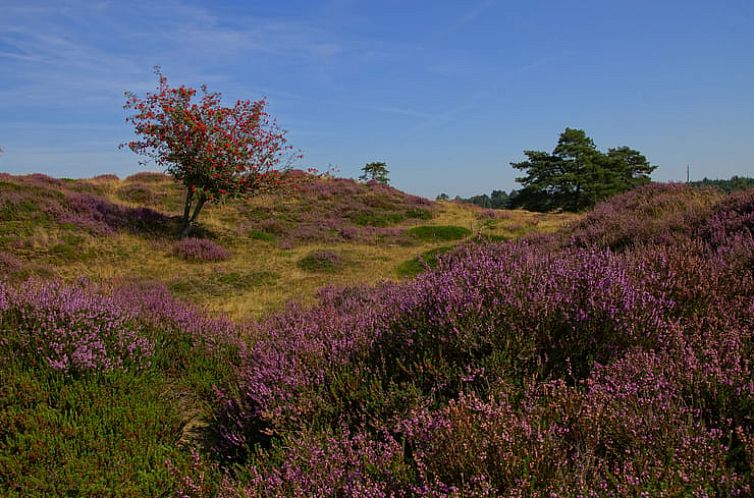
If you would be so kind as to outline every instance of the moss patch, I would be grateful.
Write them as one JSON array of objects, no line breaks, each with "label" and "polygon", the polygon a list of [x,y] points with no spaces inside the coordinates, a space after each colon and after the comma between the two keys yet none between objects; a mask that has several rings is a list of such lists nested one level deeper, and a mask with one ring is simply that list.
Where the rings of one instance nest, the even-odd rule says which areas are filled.
[{"label": "moss patch", "polygon": [[450,225],[440,226],[434,226],[426,225],[411,228],[406,231],[406,234],[416,239],[424,241],[449,241],[460,240],[472,234],[471,231],[463,227]]},{"label": "moss patch", "polygon": [[438,256],[449,251],[454,247],[450,246],[441,246],[427,251],[416,257],[403,262],[396,267],[396,272],[398,276],[406,278],[415,276],[423,272],[427,269],[431,269],[436,267],[438,262]]}]

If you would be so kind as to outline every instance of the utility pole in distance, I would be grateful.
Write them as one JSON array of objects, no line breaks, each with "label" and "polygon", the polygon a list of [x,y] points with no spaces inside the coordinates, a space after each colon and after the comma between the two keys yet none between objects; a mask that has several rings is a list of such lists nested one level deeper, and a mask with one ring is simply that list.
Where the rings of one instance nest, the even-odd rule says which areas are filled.
[{"label": "utility pole in distance", "polygon": [[686,171],[686,182],[687,184],[690,183],[690,168],[689,164],[687,164]]}]

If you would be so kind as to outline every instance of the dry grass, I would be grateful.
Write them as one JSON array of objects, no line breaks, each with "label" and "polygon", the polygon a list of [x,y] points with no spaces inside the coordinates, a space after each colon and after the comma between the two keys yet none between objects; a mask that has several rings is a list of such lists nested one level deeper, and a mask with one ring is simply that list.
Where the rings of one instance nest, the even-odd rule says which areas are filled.
[{"label": "dry grass", "polygon": [[[122,232],[106,237],[86,237],[77,246],[88,255],[84,258],[59,258],[51,263],[55,274],[68,279],[82,276],[97,279],[128,277],[156,279],[166,283],[179,295],[236,319],[259,317],[281,308],[290,300],[313,304],[317,289],[327,285],[349,285],[399,279],[398,265],[427,251],[449,243],[445,241],[395,240],[382,243],[350,241],[302,243],[285,250],[273,241],[257,240],[239,231],[240,215],[236,204],[208,207],[200,218],[203,227],[233,254],[228,260],[214,263],[194,263],[183,261],[171,255],[172,240]],[[450,202],[437,202],[433,208],[432,220],[407,220],[396,225],[397,229],[420,225],[452,225],[469,229],[472,233],[498,239],[514,238],[533,231],[552,231],[575,219],[575,215],[534,213],[523,211],[489,212],[473,206]],[[296,262],[316,249],[334,251],[345,262],[335,273],[311,273],[300,268]],[[169,214],[177,214],[176,205],[180,206],[181,192],[170,181],[150,181],[141,183],[156,194],[151,199],[162,199],[150,206]],[[132,207],[139,207],[138,203],[123,199],[119,193],[136,181],[107,179],[94,182],[103,196],[113,201]],[[276,208],[292,201],[281,202],[271,195],[250,200],[246,206]],[[316,210],[316,199],[310,205]],[[44,244],[55,244],[45,239]]]}]

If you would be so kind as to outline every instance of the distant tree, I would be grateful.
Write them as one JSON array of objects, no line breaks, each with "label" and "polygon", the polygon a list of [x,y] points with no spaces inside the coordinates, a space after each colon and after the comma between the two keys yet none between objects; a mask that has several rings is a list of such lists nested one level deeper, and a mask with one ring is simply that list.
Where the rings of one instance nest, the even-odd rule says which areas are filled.
[{"label": "distant tree", "polygon": [[510,200],[509,195],[505,191],[499,190],[493,190],[490,196],[491,204],[492,209],[508,209]]},{"label": "distant tree", "polygon": [[363,181],[368,181],[373,180],[386,185],[389,183],[388,173],[390,173],[385,162],[370,162],[360,169],[364,173],[358,178]]},{"label": "distant tree", "polygon": [[208,92],[206,86],[201,86],[201,98],[196,103],[197,90],[183,86],[169,87],[166,76],[155,68],[159,81],[157,92],[148,92],[144,98],[127,91],[124,108],[136,112],[126,120],[134,125],[136,134],[141,138],[127,144],[132,151],[152,159],[185,187],[186,193],[180,236],[185,238],[189,234],[205,203],[218,203],[228,198],[252,195],[280,188],[285,178],[296,178],[284,174],[296,156],[286,143],[285,132],[280,130],[265,110],[266,100],[239,100],[231,107],[223,107],[221,94]]},{"label": "distant tree", "polygon": [[727,193],[754,188],[754,178],[734,176],[729,179],[714,179],[714,180],[706,178],[700,181],[690,182],[690,185],[702,187],[715,187]]},{"label": "distant tree", "polygon": [[436,200],[441,201],[445,201],[449,200],[449,198],[448,194],[444,193],[440,193],[436,198]]},{"label": "distant tree", "polygon": [[492,209],[509,209],[510,201],[509,195],[505,191],[499,190],[493,190],[490,195],[486,194],[477,195],[466,198],[461,198],[460,196],[456,196],[455,200],[476,205],[483,208]]},{"label": "distant tree", "polygon": [[484,208],[488,209],[492,207],[492,203],[489,195],[485,194],[476,195],[466,199],[463,199],[464,201],[478,206]]},{"label": "distant tree", "polygon": [[650,181],[650,175],[656,168],[638,151],[625,147],[609,149],[607,153],[601,153],[583,130],[566,128],[552,153],[537,151],[523,151],[529,160],[510,164],[515,168],[525,171],[526,175],[516,180],[523,185],[511,205],[538,211],[561,209],[569,211],[578,211],[589,208],[601,200]]}]

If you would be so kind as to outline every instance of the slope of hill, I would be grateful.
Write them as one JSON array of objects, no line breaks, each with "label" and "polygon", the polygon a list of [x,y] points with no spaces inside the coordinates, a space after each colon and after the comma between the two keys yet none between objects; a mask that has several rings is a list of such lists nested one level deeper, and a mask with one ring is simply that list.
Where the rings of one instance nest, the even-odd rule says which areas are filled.
[{"label": "slope of hill", "polygon": [[[122,181],[111,178],[76,181],[4,176],[0,185],[2,268],[0,301],[0,495],[359,496],[749,496],[754,488],[754,319],[754,189],[727,195],[718,190],[676,185],[650,185],[609,200],[561,230],[540,233],[564,219],[517,212],[498,215],[449,203],[430,203],[389,189],[339,180],[318,181],[284,197],[262,198],[209,210],[200,230],[204,238],[174,243],[175,219],[168,215],[180,202],[180,192],[160,175],[142,175]],[[234,299],[266,303],[265,319],[229,321],[176,299],[175,294],[250,316],[258,304],[227,307]],[[266,293],[300,298],[283,310],[271,312],[283,299],[264,301]],[[408,279],[417,269],[410,259],[424,252],[432,268]],[[311,236],[315,224],[322,223],[322,239]],[[135,190],[151,208],[136,207]],[[313,291],[325,281],[346,284]],[[372,286],[382,270],[390,279]]]},{"label": "slope of hill", "polygon": [[[417,255],[446,248],[476,234],[498,238],[512,238],[531,231],[551,231],[571,219],[565,216],[545,215],[523,212],[491,213],[451,203],[436,203],[378,184],[367,185],[345,179],[305,177],[294,191],[206,208],[195,236],[208,238],[229,251],[227,260],[198,263],[175,257],[173,234],[178,230],[177,214],[182,210],[182,190],[166,176],[156,173],[141,173],[122,180],[109,175],[86,180],[59,180],[40,175],[20,176],[0,175],[0,248],[3,252],[1,264],[18,280],[32,274],[59,276],[69,280],[81,276],[100,279],[118,277],[157,279],[165,283],[175,294],[237,317],[258,316],[282,306],[289,298],[312,303],[316,290],[326,284],[342,285],[400,278],[423,270]],[[440,232],[422,236],[421,226],[450,226],[462,228],[460,237]],[[316,262],[320,258],[331,262],[322,266]]]},{"label": "slope of hill", "polygon": [[[316,306],[293,305],[260,321],[236,322],[213,318],[173,298],[164,286],[140,282],[28,280],[0,284],[0,493],[8,495],[353,496],[749,496],[754,488],[754,373],[751,362],[754,346],[754,189],[726,196],[719,191],[676,185],[651,185],[610,200],[564,230],[501,243],[477,238],[439,258],[434,269],[409,280],[320,290]],[[60,233],[91,224],[101,234],[111,218],[60,221],[71,209],[45,208],[45,215],[21,199],[28,186],[39,204],[76,193],[58,185],[58,194],[44,193],[49,180],[11,189],[16,217],[48,224]],[[151,229],[143,247],[161,248],[163,220],[144,213]],[[97,235],[92,245],[119,244],[118,237],[135,237],[128,225],[112,223],[117,235]],[[418,236],[455,236],[463,232],[440,224],[408,232]],[[203,227],[223,239],[222,208]],[[461,213],[433,204],[434,222]]]}]

